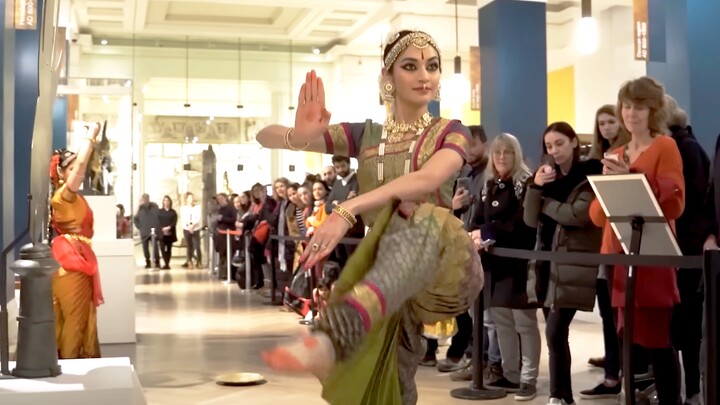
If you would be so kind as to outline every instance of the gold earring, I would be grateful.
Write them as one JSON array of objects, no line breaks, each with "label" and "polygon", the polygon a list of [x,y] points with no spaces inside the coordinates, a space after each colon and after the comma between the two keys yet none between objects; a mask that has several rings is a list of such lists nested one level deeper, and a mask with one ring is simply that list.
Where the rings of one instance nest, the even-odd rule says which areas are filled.
[{"label": "gold earring", "polygon": [[395,87],[393,82],[388,81],[383,84],[382,89],[382,96],[383,100],[388,101],[393,101],[394,97]]},{"label": "gold earring", "polygon": [[441,101],[441,95],[440,93],[441,87],[439,84],[437,90],[433,99],[435,101]]}]

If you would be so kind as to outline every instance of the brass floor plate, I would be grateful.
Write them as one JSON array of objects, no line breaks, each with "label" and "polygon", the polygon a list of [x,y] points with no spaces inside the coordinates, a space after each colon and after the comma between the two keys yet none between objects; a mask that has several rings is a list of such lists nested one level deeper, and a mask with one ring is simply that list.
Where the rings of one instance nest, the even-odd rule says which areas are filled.
[{"label": "brass floor plate", "polygon": [[225,386],[249,386],[265,384],[267,382],[263,375],[255,373],[230,373],[218,376],[216,379],[217,384]]}]

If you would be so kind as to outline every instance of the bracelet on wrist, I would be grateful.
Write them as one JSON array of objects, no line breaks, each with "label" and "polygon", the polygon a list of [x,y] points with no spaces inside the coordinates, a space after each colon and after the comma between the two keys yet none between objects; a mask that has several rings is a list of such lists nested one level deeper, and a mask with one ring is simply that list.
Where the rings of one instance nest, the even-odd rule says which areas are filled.
[{"label": "bracelet on wrist", "polygon": [[304,151],[309,147],[310,143],[308,142],[302,147],[301,148],[297,148],[291,145],[290,140],[290,136],[294,130],[294,128],[290,127],[286,132],[284,136],[284,141],[285,145],[289,150],[294,151]]},{"label": "bracelet on wrist", "polygon": [[334,209],[333,208],[333,212],[337,214],[347,222],[350,226],[351,227],[355,226],[357,222],[357,219],[346,209],[340,205],[336,205]]}]

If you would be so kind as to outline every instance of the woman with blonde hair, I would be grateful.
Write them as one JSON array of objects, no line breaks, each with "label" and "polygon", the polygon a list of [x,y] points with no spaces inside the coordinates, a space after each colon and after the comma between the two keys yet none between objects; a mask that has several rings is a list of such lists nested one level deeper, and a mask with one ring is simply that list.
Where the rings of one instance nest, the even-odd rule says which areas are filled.
[{"label": "woman with blonde hair", "polygon": [[[619,92],[616,110],[618,115],[622,117],[621,124],[631,135],[631,141],[624,147],[614,151],[618,159],[606,157],[602,161],[604,166],[603,173],[607,175],[644,173],[670,226],[675,230],[675,220],[679,218],[685,207],[685,188],[682,159],[675,141],[664,133],[667,123],[663,86],[652,78],[643,77],[624,84]],[[660,405],[676,405],[681,402],[678,358],[671,341],[671,321],[674,307],[680,300],[676,278],[676,269],[671,267],[659,268],[636,267],[637,289],[635,299],[635,310],[633,342],[648,349],[653,367],[658,397]],[[621,253],[623,250],[599,202],[595,200],[591,204],[590,213],[593,223],[603,228],[602,253]],[[612,289],[612,304],[616,311],[619,334],[623,334],[622,326],[624,322],[627,270],[626,266],[615,266]]]},{"label": "woman with blonde hair", "polygon": [[[490,316],[496,327],[502,361],[503,377],[488,385],[515,393],[515,399],[524,401],[535,399],[541,349],[541,340],[537,320],[537,304],[529,304],[526,291],[528,261],[523,259],[503,258],[491,255],[481,255],[483,269],[490,274]],[[486,181],[481,192],[481,199],[476,206],[471,228],[471,235],[478,249],[482,249],[481,240],[494,240],[494,246],[519,249],[532,249],[535,239],[535,232],[523,222],[523,201],[531,172],[524,162],[521,146],[516,138],[509,134],[500,134],[490,143],[489,152],[492,161],[487,165],[485,175]]]}]

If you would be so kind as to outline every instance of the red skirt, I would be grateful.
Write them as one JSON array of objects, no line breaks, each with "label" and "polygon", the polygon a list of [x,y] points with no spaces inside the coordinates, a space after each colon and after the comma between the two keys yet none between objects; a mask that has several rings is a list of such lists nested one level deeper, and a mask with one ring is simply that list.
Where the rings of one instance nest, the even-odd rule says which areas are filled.
[{"label": "red skirt", "polygon": [[[662,348],[667,348],[671,347],[671,328],[672,308],[662,308],[636,307],[634,314],[634,324],[633,343],[634,343],[649,349]],[[617,312],[617,327],[618,333],[621,337],[623,333],[624,316],[625,308],[615,308]]]}]

